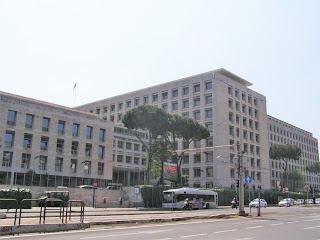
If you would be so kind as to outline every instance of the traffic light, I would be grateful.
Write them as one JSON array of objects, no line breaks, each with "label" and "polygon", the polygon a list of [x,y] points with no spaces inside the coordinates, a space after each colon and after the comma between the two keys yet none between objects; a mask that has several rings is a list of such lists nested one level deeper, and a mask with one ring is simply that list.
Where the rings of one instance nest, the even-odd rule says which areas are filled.
[{"label": "traffic light", "polygon": [[236,182],[236,187],[239,188],[239,179],[237,179]]}]

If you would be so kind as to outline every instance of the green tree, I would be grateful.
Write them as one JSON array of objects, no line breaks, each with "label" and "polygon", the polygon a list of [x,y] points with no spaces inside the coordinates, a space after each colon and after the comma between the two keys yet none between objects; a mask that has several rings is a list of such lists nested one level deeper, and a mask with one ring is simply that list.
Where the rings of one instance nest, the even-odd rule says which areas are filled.
[{"label": "green tree", "polygon": [[[280,161],[280,165],[284,171],[283,178],[287,174],[288,166],[288,161],[290,160],[294,160],[296,161],[300,159],[302,152],[302,150],[298,147],[294,145],[288,144],[284,145],[278,144],[272,144],[269,151],[269,155],[271,159]],[[284,187],[284,179],[283,181],[282,179],[283,185],[282,187]],[[288,182],[285,183],[288,185]]]},{"label": "green tree", "polygon": [[316,162],[312,164],[307,166],[306,169],[308,171],[312,173],[319,174],[320,172],[320,162]]},{"label": "green tree", "polygon": [[[290,188],[291,190],[289,191],[296,191],[296,189],[300,189],[303,188],[304,178],[305,180],[305,175],[303,171],[299,170],[294,170],[292,171],[286,171],[283,175],[284,178],[288,179],[289,183],[288,184],[291,182],[289,190]],[[289,188],[289,185],[288,186]]]},{"label": "green tree", "polygon": [[148,157],[147,168],[147,179],[148,185],[150,182],[150,174],[153,155],[159,146],[157,140],[162,134],[166,132],[169,124],[167,113],[163,110],[157,107],[149,105],[141,106],[128,111],[123,117],[122,121],[125,126],[129,129],[139,129],[147,131],[148,135],[148,143],[144,142],[139,136],[138,133],[136,136],[142,144],[146,148]]},{"label": "green tree", "polygon": [[[208,138],[210,134],[209,130],[197,121],[187,117],[183,117],[179,115],[175,114],[168,114],[169,124],[167,132],[164,136],[165,141],[169,144],[172,151],[172,161],[177,164],[178,176],[178,182],[182,186],[183,184],[181,174],[181,168],[182,160],[184,153],[189,151],[188,149],[191,142],[195,141],[199,141]],[[183,148],[184,150],[178,151],[178,140],[181,139],[183,143]]]}]

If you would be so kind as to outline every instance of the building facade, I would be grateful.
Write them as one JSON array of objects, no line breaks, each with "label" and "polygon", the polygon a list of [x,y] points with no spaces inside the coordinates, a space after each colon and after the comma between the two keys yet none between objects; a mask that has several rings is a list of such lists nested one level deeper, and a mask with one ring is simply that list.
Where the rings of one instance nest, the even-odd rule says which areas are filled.
[{"label": "building facade", "polygon": [[[141,105],[155,105],[170,113],[190,117],[198,121],[208,128],[211,134],[208,139],[193,143],[189,147],[188,153],[183,160],[182,173],[189,176],[188,187],[214,187],[235,188],[238,177],[238,163],[237,158],[240,153],[244,162],[246,175],[250,175],[253,179],[252,188],[254,189],[260,186],[264,189],[270,189],[270,167],[268,155],[268,134],[266,104],[266,97],[250,89],[251,83],[223,69],[216,70],[166,83],[83,105],[75,108],[96,114],[101,118],[121,125],[121,120],[126,111]],[[178,149],[183,149],[181,142]]]},{"label": "building facade", "polygon": [[0,184],[11,185],[34,185],[51,187],[62,186],[67,186],[74,187],[79,185],[88,184],[92,185],[95,181],[98,186],[106,186],[112,179],[113,137],[113,129],[114,125],[105,121],[93,114],[16,95],[0,92],[0,153],[1,165],[0,172]]},{"label": "building facade", "polygon": [[[307,166],[319,162],[319,157],[318,140],[313,137],[312,133],[306,131],[281,120],[275,118],[271,116],[268,116],[269,146],[273,144],[289,144],[298,146],[302,150],[302,154],[299,160],[288,160],[288,178],[290,178],[290,171],[300,170],[305,174],[305,178],[303,181],[303,186],[294,186],[292,181],[289,180],[288,191],[299,191],[304,190],[304,186],[307,185],[312,189],[316,190],[320,190],[319,181],[319,175],[312,173],[308,172],[306,169]],[[270,165],[271,175],[270,173],[271,188],[275,190],[281,190],[282,186],[281,181],[283,181],[283,169],[281,165],[283,162],[278,160],[274,160],[270,159]]]}]

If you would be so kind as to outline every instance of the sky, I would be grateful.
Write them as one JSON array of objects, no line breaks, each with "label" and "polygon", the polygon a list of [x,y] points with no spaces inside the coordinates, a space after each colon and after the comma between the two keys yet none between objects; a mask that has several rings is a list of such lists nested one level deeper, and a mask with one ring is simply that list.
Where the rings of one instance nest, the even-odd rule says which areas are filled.
[{"label": "sky", "polygon": [[73,107],[174,80],[221,68],[225,69],[252,83],[251,89],[267,97],[267,114],[312,133],[315,138],[320,139],[319,75],[320,65],[320,1],[314,0],[240,0],[116,0],[91,1],[75,0],[41,0],[37,1],[25,0],[0,0],[0,91],[16,94],[69,107]]}]

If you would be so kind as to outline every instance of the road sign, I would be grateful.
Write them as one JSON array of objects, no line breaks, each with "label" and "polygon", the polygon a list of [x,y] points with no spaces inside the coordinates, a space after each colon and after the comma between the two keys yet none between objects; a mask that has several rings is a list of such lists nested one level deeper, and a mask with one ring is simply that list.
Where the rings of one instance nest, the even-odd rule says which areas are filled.
[{"label": "road sign", "polygon": [[97,182],[93,182],[93,188],[97,188]]},{"label": "road sign", "polygon": [[252,178],[249,176],[245,176],[244,179],[243,179],[245,184],[250,184],[252,182]]}]

